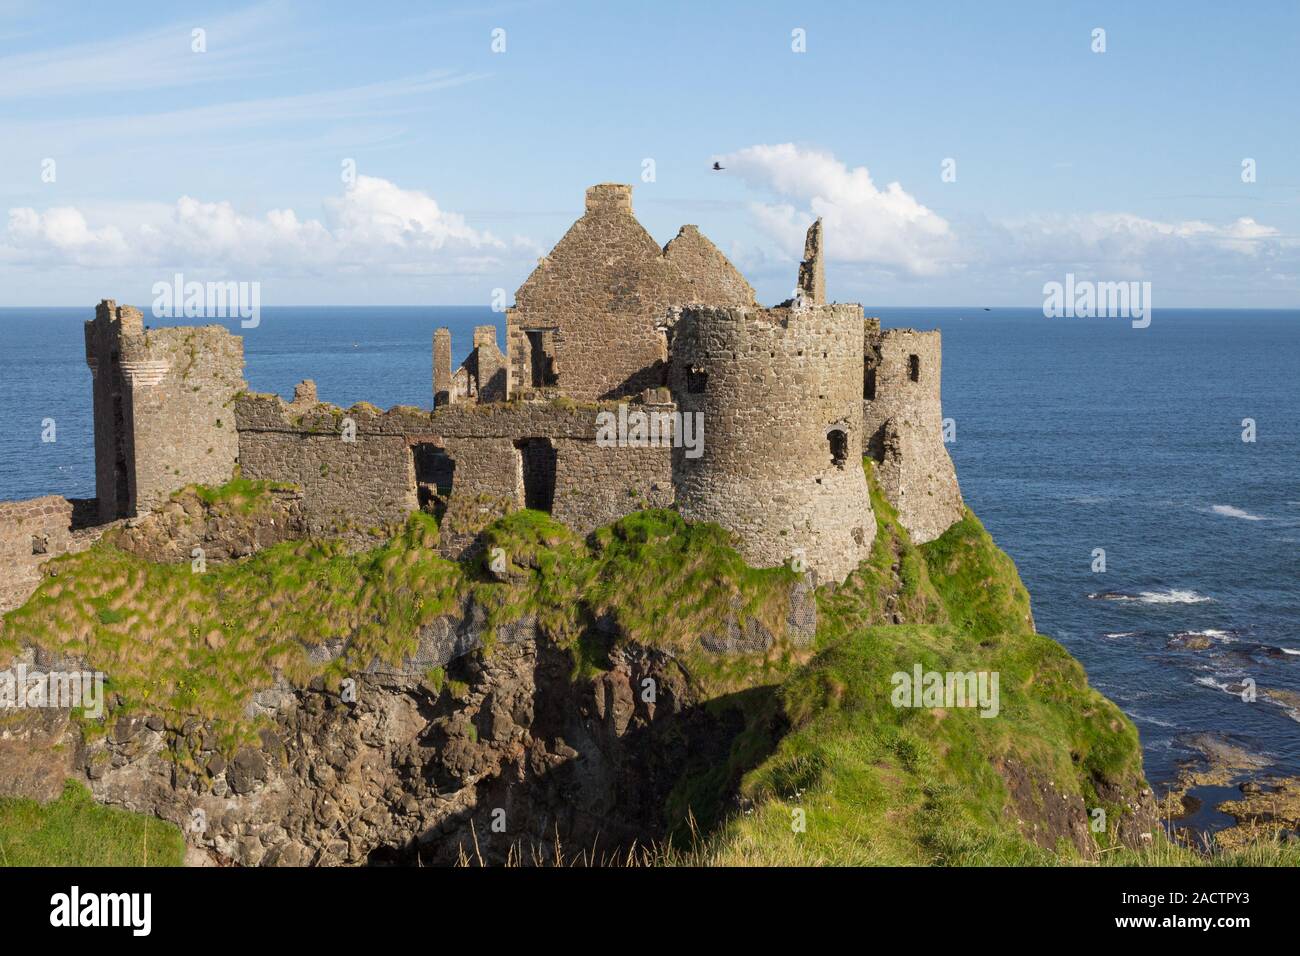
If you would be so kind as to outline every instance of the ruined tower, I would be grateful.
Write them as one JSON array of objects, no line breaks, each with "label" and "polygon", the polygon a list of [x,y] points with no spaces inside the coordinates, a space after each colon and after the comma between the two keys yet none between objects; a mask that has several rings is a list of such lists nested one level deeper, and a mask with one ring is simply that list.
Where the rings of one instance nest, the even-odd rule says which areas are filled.
[{"label": "ruined tower", "polygon": [[933,540],[964,515],[964,507],[953,464],[943,441],[940,392],[941,340],[939,331],[922,332],[910,329],[881,330],[877,319],[867,319],[864,338],[863,393],[865,436],[864,452],[876,459],[878,476],[886,497],[898,512],[900,521],[917,544]]},{"label": "ruined tower", "polygon": [[220,484],[230,479],[239,450],[232,400],[244,389],[242,340],[220,326],[144,329],[141,310],[105,299],[97,306],[95,319],[85,323],[86,361],[92,373],[98,519],[108,521],[154,508],[180,487],[193,482]]},{"label": "ruined tower", "polygon": [[673,473],[677,507],[688,520],[716,522],[737,535],[741,552],[753,566],[788,564],[814,571],[820,580],[842,581],[869,553],[875,534],[875,522],[860,457],[863,439],[861,388],[864,325],[860,306],[853,304],[799,306],[767,308],[684,307],[675,331],[670,384],[681,413],[702,415],[704,453],[696,459],[674,454]]}]

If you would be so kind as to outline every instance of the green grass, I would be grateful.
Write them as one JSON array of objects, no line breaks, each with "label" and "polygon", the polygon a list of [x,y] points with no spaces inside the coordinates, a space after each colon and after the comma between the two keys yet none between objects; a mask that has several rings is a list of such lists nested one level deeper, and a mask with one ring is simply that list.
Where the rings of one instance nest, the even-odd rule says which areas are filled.
[{"label": "green grass", "polygon": [[[984,642],[949,626],[908,625],[872,628],[831,645],[781,686],[777,699],[791,726],[771,754],[742,777],[740,789],[755,810],[732,819],[711,842],[709,854],[718,863],[1015,864],[1052,862],[1053,854],[1029,841],[1006,816],[1009,790],[990,758],[1009,758],[1028,768],[1038,784],[1083,797],[1086,807],[1105,806],[1113,821],[1125,812],[1122,804],[1101,802],[1095,793],[1098,781],[1127,795],[1143,785],[1136,732],[1115,706],[1087,687],[1080,667],[1057,643],[1035,634]],[[1000,714],[990,720],[973,709],[953,708],[944,711],[892,706],[892,673],[910,671],[918,661],[926,671],[998,671],[1000,682]],[[794,810],[803,809],[808,826],[802,834],[791,829]]]},{"label": "green grass", "polygon": [[[1013,565],[970,513],[935,542],[914,547],[876,486],[868,463],[879,530],[871,555],[843,585],[819,594],[818,654],[784,679],[771,698],[781,720],[764,713],[749,724],[751,734],[765,726],[781,726],[766,749],[751,739],[738,740],[730,770],[748,810],[727,819],[720,829],[695,841],[685,860],[718,864],[1045,864],[1079,859],[1072,846],[1041,847],[1016,825],[1008,783],[996,765],[1010,760],[1024,769],[1036,788],[1048,787],[1106,810],[1113,829],[1097,838],[1103,849],[1113,842],[1114,823],[1127,811],[1123,803],[1144,786],[1137,731],[1116,706],[1089,687],[1082,667],[1056,642],[1033,632],[1028,596]],[[998,673],[1001,710],[995,719],[982,718],[976,709],[895,707],[891,699],[895,672],[911,673],[917,663],[926,671]],[[716,801],[726,790],[686,780],[670,804],[680,836],[686,820],[711,821],[721,816]],[[748,764],[739,754],[746,750],[763,756]],[[801,811],[806,827],[796,830],[796,811]]]},{"label": "green grass", "polygon": [[180,866],[184,856],[184,839],[177,826],[154,818],[96,804],[85,787],[69,780],[59,798],[45,805],[26,799],[0,798],[0,865],[15,867],[30,866]]},{"label": "green grass", "polygon": [[172,495],[173,500],[178,499],[189,493],[193,493],[202,501],[211,507],[224,506],[230,510],[245,513],[253,511],[267,501],[268,494],[273,491],[291,489],[297,487],[289,483],[247,479],[236,477],[221,486],[190,485]]},{"label": "green grass", "polygon": [[[189,563],[158,565],[101,542],[85,552],[55,559],[55,571],[24,606],[6,615],[0,639],[0,661],[27,643],[89,661],[109,675],[108,687],[119,699],[115,714],[156,713],[174,730],[194,715],[211,722],[222,749],[230,751],[245,742],[255,742],[256,723],[243,716],[249,698],[281,674],[300,687],[319,677],[331,686],[377,659],[394,665],[414,652],[420,626],[455,608],[469,585],[460,567],[435,553],[438,528],[429,515],[414,514],[401,534],[375,550],[351,555],[335,542],[291,542],[273,546],[246,559],[192,573]],[[331,640],[347,641],[346,654],[326,665],[309,661],[310,648]]]},{"label": "green grass", "polygon": [[[796,575],[787,568],[753,569],[744,564],[727,533],[715,525],[688,525],[675,511],[647,510],[629,515],[583,539],[542,512],[513,511],[486,526],[483,554],[472,562],[447,562],[435,550],[443,530],[430,515],[414,514],[400,533],[372,550],[353,554],[331,541],[290,542],[195,575],[186,564],[152,564],[102,542],[86,552],[61,558],[31,600],[3,620],[0,661],[27,642],[88,660],[108,673],[122,713],[157,713],[175,730],[193,715],[210,722],[223,749],[254,741],[257,724],[244,717],[248,697],[281,674],[299,687],[318,678],[330,685],[377,659],[396,665],[412,654],[420,627],[473,601],[486,610],[488,655],[496,629],[526,616],[571,657],[575,682],[606,669],[611,645],[624,641],[665,649],[690,673],[706,708],[739,711],[744,723],[726,760],[685,767],[664,808],[664,825],[674,838],[659,861],[729,864],[1048,864],[1089,862],[1068,845],[1038,846],[1016,822],[1017,813],[1036,819],[1045,788],[1106,810],[1112,830],[1097,837],[1101,863],[1112,865],[1192,864],[1208,858],[1160,840],[1140,852],[1116,846],[1113,828],[1144,783],[1137,731],[1115,705],[1090,688],[1082,667],[1056,642],[1034,632],[1028,595],[1012,563],[970,512],[935,542],[913,545],[865,463],[878,527],[871,554],[843,584],[818,590],[818,630],[810,647],[794,647],[783,630]],[[985,720],[974,709],[894,707],[892,676],[920,664],[925,671],[998,673],[1001,713]],[[765,654],[710,655],[699,648],[699,637],[749,619],[762,623],[777,639]],[[1259,845],[1209,862],[1295,861],[1296,847]],[[463,699],[471,688],[437,667],[421,675],[431,687]],[[309,662],[310,648],[333,639],[345,643],[344,656],[327,665]],[[214,501],[243,501],[264,492],[237,481],[210,492]],[[1008,762],[1031,783],[1012,800]],[[37,812],[14,802],[3,813]],[[86,796],[67,793],[55,808]]]}]

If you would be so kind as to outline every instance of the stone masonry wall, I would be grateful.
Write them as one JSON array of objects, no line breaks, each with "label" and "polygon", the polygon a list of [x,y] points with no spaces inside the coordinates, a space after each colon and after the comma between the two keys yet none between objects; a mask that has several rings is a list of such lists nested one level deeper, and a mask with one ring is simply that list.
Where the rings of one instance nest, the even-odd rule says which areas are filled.
[{"label": "stone masonry wall", "polygon": [[716,522],[739,536],[740,552],[755,566],[773,566],[792,561],[799,551],[821,580],[841,580],[869,553],[876,527],[859,455],[862,447],[862,364],[864,329],[860,306],[834,305],[803,309],[778,308],[767,310],[685,308],[677,326],[670,383],[683,414],[702,413],[704,430],[703,455],[695,460],[673,456],[677,507],[688,520]]},{"label": "stone masonry wall", "polygon": [[[297,482],[303,488],[303,510],[311,533],[363,537],[401,520],[420,506],[412,445],[431,445],[443,449],[453,463],[451,498],[496,499],[513,507],[524,507],[523,458],[517,443],[530,439],[548,440],[556,451],[553,516],[582,534],[642,507],[665,507],[672,503],[670,448],[607,448],[596,446],[596,415],[602,406],[541,403],[507,403],[451,405],[433,412],[411,407],[397,407],[384,412],[364,404],[345,411],[326,404],[292,405],[275,396],[248,395],[237,402],[241,473],[248,478]],[[355,442],[342,440],[345,418],[355,424]]]},{"label": "stone masonry wall", "polygon": [[556,442],[558,450],[554,517],[584,535],[631,512],[647,508],[667,508],[673,504],[672,449],[653,447],[601,447],[591,440],[562,439]]},{"label": "stone masonry wall", "polygon": [[0,596],[0,613],[20,605],[40,581],[40,564],[69,550],[72,545],[72,530],[73,504],[61,496],[47,496],[29,500],[0,502]]},{"label": "stone masonry wall", "polygon": [[[744,306],[753,304],[753,292],[738,271],[693,227],[687,227],[663,250],[633,216],[630,185],[602,184],[587,190],[586,210],[517,291],[515,307],[507,311],[507,344],[513,388],[526,393],[538,387],[543,398],[562,395],[584,402],[633,395],[664,384],[668,348],[665,324],[668,308],[692,302]],[[527,330],[551,330],[553,368],[559,379],[552,386],[534,386],[532,346]]]},{"label": "stone masonry wall", "polygon": [[135,510],[147,511],[163,503],[176,490],[190,483],[218,485],[230,480],[239,449],[233,408],[235,397],[244,390],[242,339],[220,326],[159,328],[122,340],[122,370],[130,389],[131,419],[134,425]]},{"label": "stone masonry wall", "polygon": [[221,484],[231,477],[238,448],[233,412],[233,398],[244,389],[242,339],[219,326],[144,329],[142,312],[106,299],[97,307],[95,319],[85,324],[86,358],[93,380],[96,487],[100,521],[107,521],[155,508],[177,489],[189,483]]},{"label": "stone masonry wall", "polygon": [[[876,459],[882,490],[899,514],[900,521],[917,544],[933,540],[964,515],[964,505],[952,462],[942,440],[942,414],[940,393],[941,333],[899,329],[882,330],[868,327],[864,345],[864,452]],[[874,388],[874,398],[865,396]]]}]

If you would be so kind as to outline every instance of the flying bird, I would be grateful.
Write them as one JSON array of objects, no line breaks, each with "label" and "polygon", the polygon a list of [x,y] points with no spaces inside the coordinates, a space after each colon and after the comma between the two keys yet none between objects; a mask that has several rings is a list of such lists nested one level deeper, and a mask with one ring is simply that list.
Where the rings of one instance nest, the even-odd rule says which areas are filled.
[{"label": "flying bird", "polygon": [[719,162],[715,161],[713,164],[712,169],[715,171],[721,171],[725,168],[721,166]]}]

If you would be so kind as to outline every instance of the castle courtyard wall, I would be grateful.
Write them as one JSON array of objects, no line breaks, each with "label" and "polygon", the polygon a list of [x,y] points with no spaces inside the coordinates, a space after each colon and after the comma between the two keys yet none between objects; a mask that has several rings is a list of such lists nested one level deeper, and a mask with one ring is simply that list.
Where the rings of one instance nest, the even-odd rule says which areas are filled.
[{"label": "castle courtyard wall", "polygon": [[[488,516],[525,505],[523,458],[517,443],[532,439],[549,442],[555,453],[553,516],[581,534],[644,507],[667,507],[673,502],[671,448],[600,447],[596,442],[596,415],[604,407],[541,403],[505,403],[447,406],[434,412],[402,406],[384,412],[367,405],[345,410],[323,404],[299,407],[274,396],[252,395],[237,402],[241,473],[247,478],[297,482],[303,489],[303,512],[312,533],[363,537],[402,521],[420,506],[412,445],[440,447],[453,462],[451,504],[466,510],[481,503]],[[355,441],[343,441],[343,428],[349,420],[355,427]],[[466,542],[452,529],[452,552]]]}]

